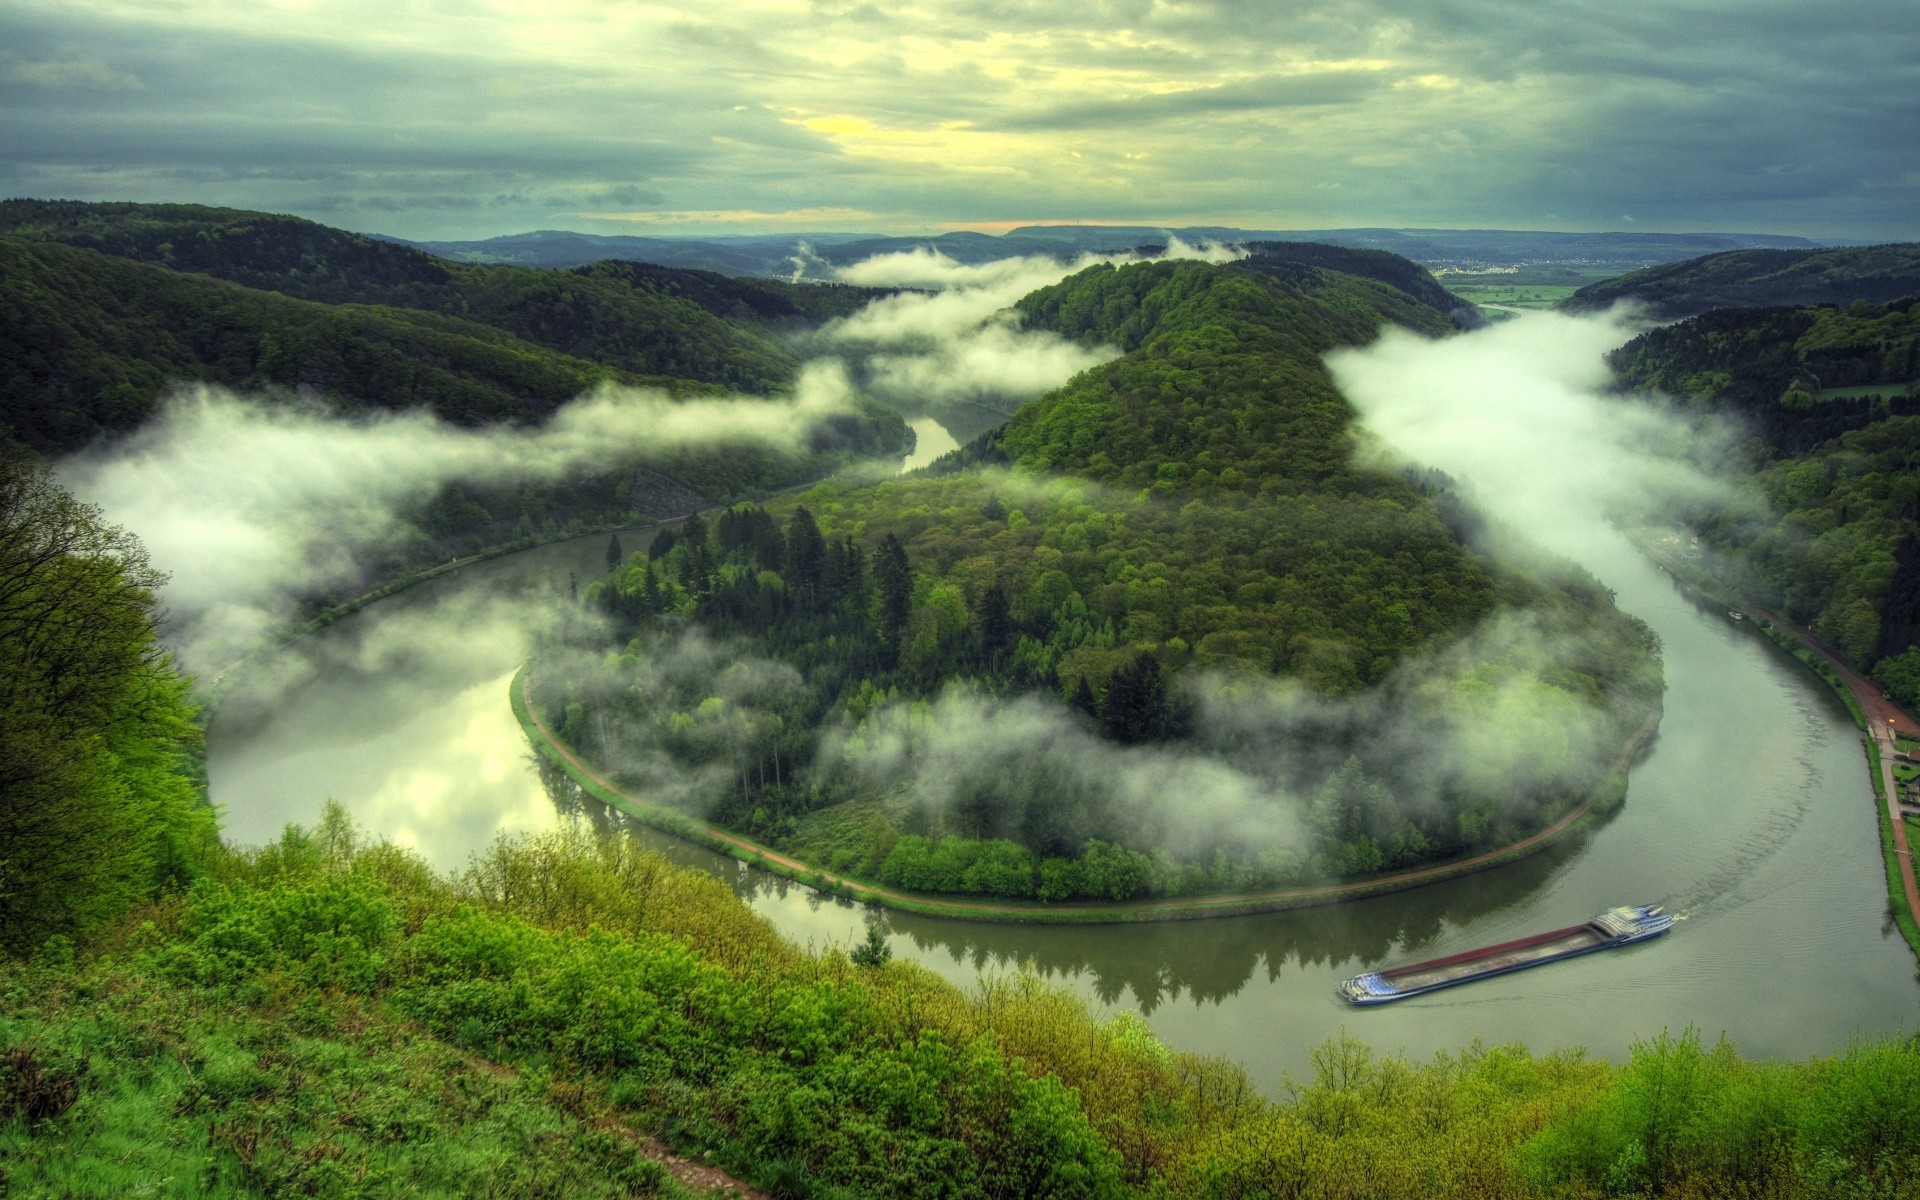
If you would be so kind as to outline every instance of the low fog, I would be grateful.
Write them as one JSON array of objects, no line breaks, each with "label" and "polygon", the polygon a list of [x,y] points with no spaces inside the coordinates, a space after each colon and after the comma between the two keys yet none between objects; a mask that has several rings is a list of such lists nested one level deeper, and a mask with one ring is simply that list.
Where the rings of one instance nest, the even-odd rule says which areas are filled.
[{"label": "low fog", "polygon": [[[1356,762],[1372,792],[1355,828],[1385,844],[1408,835],[1410,822],[1446,826],[1467,796],[1500,819],[1533,820],[1541,810],[1588,794],[1611,770],[1623,731],[1604,714],[1551,684],[1566,661],[1606,653],[1583,629],[1531,612],[1502,614],[1463,638],[1407,660],[1386,682],[1356,697],[1330,697],[1283,678],[1221,674],[1190,675],[1181,689],[1193,707],[1193,737],[1177,742],[1122,747],[1099,736],[1090,720],[1049,694],[993,695],[959,682],[929,700],[901,701],[824,732],[810,765],[814,782],[836,796],[882,793],[910,828],[975,836],[1016,836],[1022,813],[1040,807],[1062,822],[1104,826],[1126,844],[1204,863],[1220,853],[1284,879],[1309,877],[1342,818],[1326,798],[1329,777]],[[741,762],[761,760],[763,744],[804,682],[792,668],[692,629],[646,635],[633,647],[634,665],[616,675],[596,675],[590,655],[555,674],[585,673],[581,687],[612,689],[595,706],[601,723],[579,731],[601,762],[642,796],[707,816],[741,787]],[[979,824],[987,808],[1005,825]]]},{"label": "low fog", "polygon": [[1337,384],[1362,415],[1362,446],[1378,465],[1391,468],[1408,463],[1440,469],[1461,484],[1470,502],[1524,541],[1493,544],[1490,550],[1532,561],[1528,542],[1589,566],[1597,543],[1615,538],[1611,520],[1662,520],[1692,504],[1729,499],[1728,491],[1694,461],[1712,448],[1716,431],[1681,421],[1663,409],[1606,392],[1611,377],[1603,356],[1641,331],[1630,311],[1588,316],[1533,312],[1474,332],[1434,341],[1391,326],[1370,346],[1331,352],[1327,362]]},{"label": "low fog", "polygon": [[930,248],[876,256],[834,272],[843,283],[912,289],[875,302],[858,313],[830,324],[817,337],[825,351],[847,356],[870,393],[910,416],[929,415],[941,420],[963,442],[1000,423],[1026,401],[1057,388],[1082,371],[1119,357],[1113,347],[1085,347],[1043,330],[1023,330],[1009,308],[1022,297],[1094,265],[1177,259],[1223,263],[1244,256],[1244,250],[1214,245],[1195,247],[1171,237],[1163,253],[1084,254],[1070,259],[1024,257],[968,266]]},{"label": "low fog", "polygon": [[301,596],[362,581],[364,559],[414,532],[399,514],[426,501],[448,482],[543,481],[642,452],[746,442],[794,448],[825,418],[847,411],[854,395],[837,361],[809,363],[790,396],[675,399],[655,390],[605,386],[571,403],[538,429],[455,427],[421,411],[345,417],[318,408],[197,387],[176,393],[159,417],[128,438],[75,455],[59,466],[65,485],[146,542],[155,564],[173,577],[165,590],[169,640],[191,672],[213,672],[241,656],[291,618]]}]

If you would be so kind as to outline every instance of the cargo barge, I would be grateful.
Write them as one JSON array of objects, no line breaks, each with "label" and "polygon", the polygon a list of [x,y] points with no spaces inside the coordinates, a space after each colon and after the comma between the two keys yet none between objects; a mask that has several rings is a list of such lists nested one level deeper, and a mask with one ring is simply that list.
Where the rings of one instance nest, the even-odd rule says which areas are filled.
[{"label": "cargo barge", "polygon": [[1664,934],[1672,928],[1675,919],[1658,906],[1635,905],[1611,909],[1583,924],[1419,963],[1363,974],[1339,984],[1338,995],[1355,1005],[1376,1005],[1592,952],[1631,944]]}]

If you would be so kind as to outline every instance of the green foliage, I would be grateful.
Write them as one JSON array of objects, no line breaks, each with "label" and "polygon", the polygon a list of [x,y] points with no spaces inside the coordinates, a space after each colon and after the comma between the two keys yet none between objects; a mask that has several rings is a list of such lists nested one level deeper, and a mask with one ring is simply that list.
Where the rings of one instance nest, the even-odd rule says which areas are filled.
[{"label": "green foliage", "polygon": [[56,242],[327,305],[370,305],[427,312],[496,327],[522,341],[639,376],[669,376],[759,392],[787,381],[796,365],[793,353],[769,333],[777,326],[812,323],[847,314],[883,292],[866,289],[727,278],[713,273],[622,262],[601,262],[566,271],[451,263],[414,249],[286,216],[197,206],[15,200],[0,202],[0,235],[38,242]]},{"label": "green foliage", "polygon": [[21,953],[54,936],[84,938],[158,890],[191,876],[214,836],[214,818],[187,767],[199,735],[186,687],[159,646],[152,625],[154,590],[162,580],[136,541],[64,492],[44,469],[0,459],[0,955]]},{"label": "green foliage", "polygon": [[290,1009],[240,1005],[210,993],[179,989],[136,966],[103,964],[69,978],[48,979],[33,996],[15,995],[0,1023],[0,1095],[29,1066],[43,1095],[59,1076],[69,1093],[37,1118],[0,1109],[0,1183],[17,1195],[133,1195],[211,1197],[306,1195],[343,1198],[372,1195],[626,1198],[662,1194],[667,1182],[662,1167],[638,1156],[628,1141],[555,1103],[541,1074],[512,1075],[449,1045],[304,992]]},{"label": "green foliage", "polygon": [[[1640,336],[1611,358],[1623,384],[1668,395],[1679,406],[1734,414],[1756,433],[1731,464],[1742,496],[1733,504],[1690,512],[1687,519],[1714,553],[1711,568],[1745,595],[1811,629],[1905,704],[1920,703],[1920,684],[1912,669],[1920,642],[1920,397],[1911,392],[1920,376],[1920,313],[1912,299],[1882,305],[1718,311]],[[1873,389],[1877,394],[1821,398],[1833,387]]]},{"label": "green foliage", "polygon": [[779,1195],[1429,1198],[1914,1196],[1920,1178],[1920,1038],[1864,1043],[1812,1062],[1752,1062],[1689,1033],[1638,1042],[1624,1064],[1479,1046],[1416,1064],[1342,1035],[1314,1049],[1312,1076],[1269,1101],[1230,1063],[1170,1051],[1131,1013],[1098,1022],[1081,1001],[1027,974],[986,979],[967,995],[916,966],[888,961],[876,926],[860,960],[788,946],[722,883],[619,838],[596,841],[570,832],[497,844],[457,881],[437,877],[403,850],[366,842],[336,813],[261,850],[218,857],[207,880],[116,933],[111,957],[47,953],[0,975],[0,1181],[15,1194],[641,1196],[680,1193],[640,1148],[654,1140]]}]

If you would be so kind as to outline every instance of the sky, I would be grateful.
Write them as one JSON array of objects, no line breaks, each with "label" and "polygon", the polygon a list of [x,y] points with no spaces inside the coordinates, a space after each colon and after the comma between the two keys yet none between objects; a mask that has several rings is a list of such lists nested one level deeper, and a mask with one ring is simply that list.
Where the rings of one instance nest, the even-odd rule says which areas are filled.
[{"label": "sky", "polygon": [[838,0],[65,0],[0,0],[0,192],[11,196],[188,201],[294,213],[341,227],[420,238],[472,238],[542,228],[669,236],[843,230],[904,233],[1056,222],[1315,228],[1359,226],[1768,232],[1895,240],[1920,236],[1920,2],[1898,0],[1304,0],[923,0],[911,4]]}]

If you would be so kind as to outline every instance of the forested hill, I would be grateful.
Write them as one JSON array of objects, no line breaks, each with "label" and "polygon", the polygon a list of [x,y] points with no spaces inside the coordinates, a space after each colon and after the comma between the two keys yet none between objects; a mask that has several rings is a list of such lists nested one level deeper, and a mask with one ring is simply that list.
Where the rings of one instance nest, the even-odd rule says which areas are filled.
[{"label": "forested hill", "polygon": [[189,205],[12,200],[0,203],[0,235],[32,241],[56,242],[313,301],[413,309],[495,326],[528,342],[638,375],[665,375],[757,391],[783,383],[795,367],[794,357],[774,331],[847,314],[885,292],[834,285],[734,279],[713,273],[608,261],[565,270],[447,262],[413,248],[287,216]]},{"label": "forested hill", "polygon": [[213,382],[238,389],[307,388],[345,407],[426,408],[462,423],[538,419],[602,381],[640,382],[639,377],[533,345],[492,326],[407,309],[379,306],[321,304],[55,244],[33,244],[0,237],[0,416],[21,443],[44,454],[76,449],[102,434],[130,431],[152,416],[173,383]]},{"label": "forested hill", "polygon": [[[833,480],[767,510],[736,508],[622,559],[586,596],[613,620],[621,653],[544,657],[534,673],[536,699],[574,746],[644,795],[677,795],[699,813],[827,866],[918,891],[979,892],[1025,899],[1112,898],[1374,873],[1510,841],[1582,796],[1658,698],[1659,668],[1650,636],[1589,579],[1544,583],[1503,569],[1464,542],[1471,521],[1438,478],[1382,472],[1355,461],[1350,408],[1320,361],[1325,350],[1369,341],[1390,322],[1439,335],[1449,319],[1394,286],[1309,265],[1164,262],[1090,268],[1020,302],[1026,324],[1126,352],[1022,409],[1003,431],[928,475],[872,484]],[[1453,721],[1486,721],[1493,691],[1478,684],[1431,708],[1409,697],[1395,715],[1424,726],[1420,766],[1386,749],[1377,728],[1328,709],[1309,746],[1277,735],[1219,739],[1192,707],[1210,680],[1287,677],[1328,698],[1387,684],[1401,664],[1509,616],[1535,632],[1488,651],[1481,678],[1529,693],[1529,712],[1559,712],[1551,738],[1514,737],[1532,759],[1509,774],[1478,757],[1473,780],[1455,776],[1437,751]],[[1278,795],[1236,831],[1196,831],[1167,813],[1165,797],[1130,798],[1045,747],[1072,745],[1080,721],[1092,735],[1323,797],[1309,821]],[[826,732],[857,746],[894,736],[900,708],[955,703],[960,725],[986,720],[968,704],[1027,702],[1021,733],[982,738],[935,772],[952,803],[907,780],[876,778],[852,755],[821,754]],[[1544,674],[1532,656],[1539,636],[1566,657]]]},{"label": "forested hill", "polygon": [[1752,505],[1703,510],[1692,521],[1715,556],[1713,565],[1750,596],[1814,629],[1907,706],[1920,705],[1920,302],[1910,299],[1891,304],[1719,310],[1642,335],[1610,356],[1623,387],[1655,393],[1680,406],[1732,413],[1754,436],[1728,464]]},{"label": "forested hill", "polygon": [[1285,263],[1302,264],[1386,283],[1444,314],[1460,328],[1474,328],[1483,323],[1475,306],[1448,291],[1427,268],[1405,256],[1385,250],[1360,248],[1312,242],[1266,241],[1245,244],[1250,256],[1239,264],[1244,268],[1270,271]]},{"label": "forested hill", "polygon": [[1347,430],[1353,411],[1331,384],[1319,357],[1336,346],[1365,343],[1386,321],[1435,335],[1450,328],[1445,312],[1378,281],[1277,259],[1256,259],[1251,266],[1212,267],[1188,262],[1156,263],[1127,268],[1095,267],[1023,299],[1017,307],[1030,327],[1048,329],[1086,344],[1113,344],[1130,353],[1023,408],[996,438],[1012,461],[1032,468],[1061,470],[1130,487],[1197,487],[1268,494],[1347,489],[1354,479]]},{"label": "forested hill", "polygon": [[1920,294],[1920,243],[1898,243],[1875,246],[1809,250],[1755,249],[1709,255],[1678,263],[1650,267],[1583,287],[1559,306],[1573,312],[1600,311],[1626,299],[1641,303],[1653,316],[1664,319],[1682,318],[1718,308],[1885,302]]},{"label": "forested hill", "polygon": [[[342,411],[426,409],[458,424],[534,423],[603,382],[656,385],[676,394],[779,391],[791,383],[798,361],[781,330],[847,312],[874,294],[847,288],[750,282],[626,263],[604,263],[574,271],[469,267],[295,219],[186,206],[86,205],[14,201],[0,206],[10,227],[33,237],[0,236],[0,443],[53,456],[141,426],[178,384],[207,383],[256,394],[308,394]],[[557,533],[569,527],[675,515],[821,477],[851,457],[902,453],[909,437],[898,415],[870,406],[825,443],[783,450],[756,444],[623,458],[606,469],[547,484],[453,485],[416,519],[429,535],[420,562]]]}]

